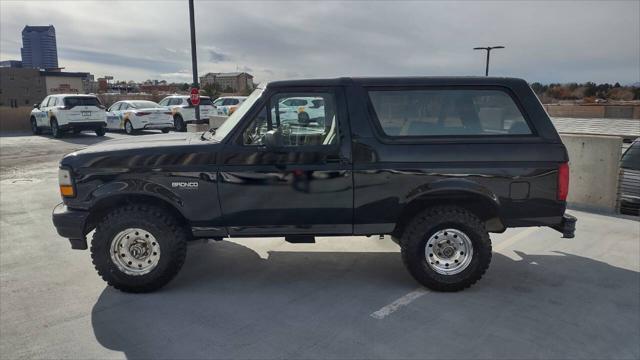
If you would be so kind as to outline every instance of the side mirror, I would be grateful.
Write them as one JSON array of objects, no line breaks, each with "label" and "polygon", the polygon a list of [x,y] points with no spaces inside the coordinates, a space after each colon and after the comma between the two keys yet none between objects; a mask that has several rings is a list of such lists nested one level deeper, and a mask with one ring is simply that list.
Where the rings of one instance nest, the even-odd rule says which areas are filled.
[{"label": "side mirror", "polygon": [[276,130],[270,130],[265,133],[263,140],[264,141],[264,145],[268,148],[278,148],[282,146],[282,137],[281,133]]},{"label": "side mirror", "polygon": [[34,104],[33,107],[35,109],[39,109],[40,105],[39,107],[39,104]]}]

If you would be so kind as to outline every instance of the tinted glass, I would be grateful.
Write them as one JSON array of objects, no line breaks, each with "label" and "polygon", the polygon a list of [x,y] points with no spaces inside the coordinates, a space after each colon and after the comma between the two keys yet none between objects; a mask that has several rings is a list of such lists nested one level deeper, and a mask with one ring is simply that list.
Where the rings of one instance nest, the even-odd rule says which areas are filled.
[{"label": "tinted glass", "polygon": [[[324,93],[308,94],[306,99],[298,99],[305,94],[295,94],[296,99],[292,99],[292,94],[282,94],[271,99],[268,113],[265,107],[245,130],[243,134],[243,144],[248,145],[263,145],[265,132],[275,130],[277,135],[281,140],[281,146],[311,146],[336,144],[337,140],[337,120],[334,94]],[[291,103],[291,99],[296,103],[318,100],[322,101],[327,105],[323,107],[314,109],[308,108],[292,108],[283,104]]]},{"label": "tinted glass", "polygon": [[131,107],[137,109],[151,108],[155,108],[159,107],[159,104],[156,103],[151,101],[134,101],[130,102]]},{"label": "tinted glass", "polygon": [[94,97],[67,97],[64,99],[64,103],[66,107],[71,108],[77,106],[93,106],[97,107],[101,105],[98,99]]},{"label": "tinted glass", "polygon": [[636,170],[640,170],[640,142],[636,141],[627,149],[622,158],[621,167]]},{"label": "tinted glass", "polygon": [[369,96],[378,121],[386,135],[399,137],[410,136],[473,136],[502,135],[527,135],[532,133],[522,114],[510,96],[505,92],[498,90],[462,90],[434,90],[370,91]]}]

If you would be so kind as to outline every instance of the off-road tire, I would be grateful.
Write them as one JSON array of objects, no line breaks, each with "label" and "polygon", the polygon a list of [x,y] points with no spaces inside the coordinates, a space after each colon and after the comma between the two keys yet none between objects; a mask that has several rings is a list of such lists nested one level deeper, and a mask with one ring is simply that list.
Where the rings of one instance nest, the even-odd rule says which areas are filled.
[{"label": "off-road tire", "polygon": [[31,117],[30,120],[32,133],[35,135],[40,135],[41,133],[41,129],[37,126],[37,122],[35,118],[36,117]]},{"label": "off-road tire", "polygon": [[174,127],[176,132],[185,132],[186,130],[186,125],[181,115],[175,115],[174,118]]},{"label": "off-road tire", "polygon": [[[97,226],[91,245],[91,255],[95,268],[100,276],[111,286],[124,292],[137,293],[151,292],[164,286],[178,273],[185,261],[187,245],[188,234],[184,227],[180,226],[174,216],[162,209],[154,206],[138,205],[130,205],[115,209],[106,216]],[[156,267],[148,273],[143,275],[128,275],[118,268],[110,257],[111,243],[117,234],[127,228],[140,228],[152,234],[158,242],[161,252],[160,258]]]},{"label": "off-road tire", "polygon": [[[488,268],[491,261],[492,253],[491,241],[483,222],[474,214],[462,208],[446,206],[430,208],[416,215],[410,222],[404,231],[400,240],[401,252],[403,261],[410,274],[420,283],[430,289],[438,291],[451,292],[459,291],[469,287],[480,279]],[[468,266],[460,273],[453,275],[447,275],[439,274],[428,265],[425,253],[425,247],[429,238],[438,231],[449,228],[455,229],[465,233],[471,241],[473,248],[473,256]]]},{"label": "off-road tire", "polygon": [[63,135],[63,131],[60,129],[56,118],[52,118],[50,122],[51,128],[51,132],[53,137],[56,138],[61,138]]},{"label": "off-road tire", "polygon": [[106,133],[106,128],[104,127],[100,127],[95,130],[96,135],[99,137],[101,137],[105,135]]}]

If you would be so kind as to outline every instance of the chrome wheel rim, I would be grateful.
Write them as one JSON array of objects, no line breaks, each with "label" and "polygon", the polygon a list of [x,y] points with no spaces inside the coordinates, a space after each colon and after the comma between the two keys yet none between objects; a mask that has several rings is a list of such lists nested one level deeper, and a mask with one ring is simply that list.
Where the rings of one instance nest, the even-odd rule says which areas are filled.
[{"label": "chrome wheel rim", "polygon": [[122,272],[129,275],[138,276],[147,274],[153,270],[158,264],[161,255],[159,243],[151,233],[145,230],[137,228],[129,228],[120,232],[111,240],[110,253],[112,261]]},{"label": "chrome wheel rim", "polygon": [[443,275],[455,275],[465,270],[469,265],[473,256],[473,246],[469,237],[462,231],[455,229],[443,229],[433,234],[428,240],[425,247],[425,255],[426,261],[429,267],[436,272]]}]

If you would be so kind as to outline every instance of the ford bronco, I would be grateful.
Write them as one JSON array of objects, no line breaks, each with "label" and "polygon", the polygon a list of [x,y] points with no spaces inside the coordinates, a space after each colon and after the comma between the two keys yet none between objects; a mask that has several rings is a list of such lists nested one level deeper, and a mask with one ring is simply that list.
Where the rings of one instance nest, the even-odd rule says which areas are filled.
[{"label": "ford bronco", "polygon": [[[260,85],[219,128],[202,133],[169,134],[104,142],[64,156],[60,163],[59,180],[63,202],[54,209],[53,220],[59,234],[70,240],[72,249],[87,249],[86,235],[94,231],[90,251],[97,272],[109,285],[126,292],[150,292],[163,286],[175,276],[184,263],[188,241],[199,238],[220,240],[229,237],[282,237],[290,243],[314,243],[315,236],[388,235],[400,245],[402,258],[410,274],[425,287],[442,291],[459,291],[477,282],[489,267],[492,254],[490,234],[514,227],[547,226],[573,238],[576,219],[565,213],[569,176],[567,151],[544,109],[526,81],[511,78],[413,77],[409,78],[349,78],[271,82]],[[287,99],[304,100],[313,106],[287,107]]]}]

